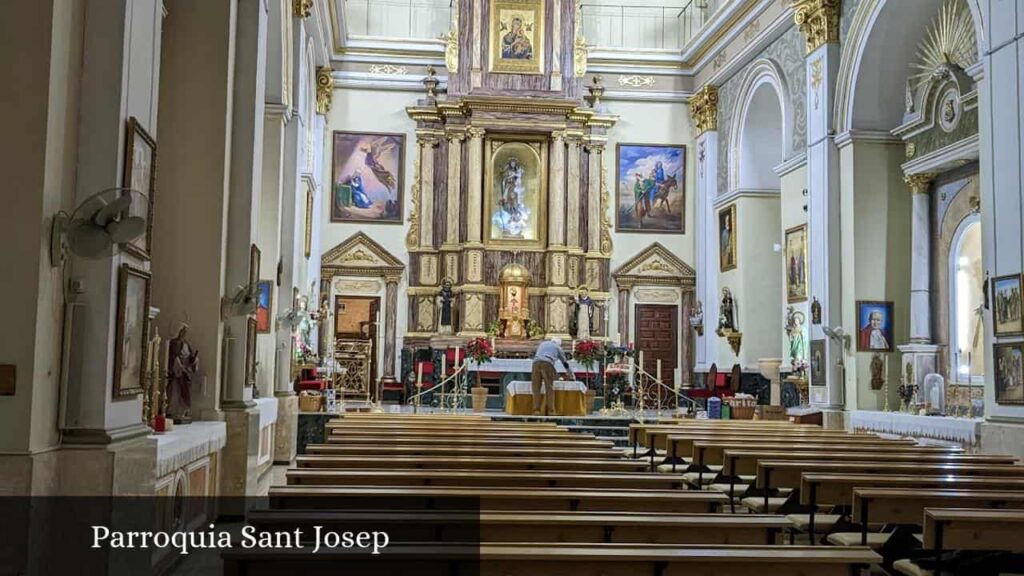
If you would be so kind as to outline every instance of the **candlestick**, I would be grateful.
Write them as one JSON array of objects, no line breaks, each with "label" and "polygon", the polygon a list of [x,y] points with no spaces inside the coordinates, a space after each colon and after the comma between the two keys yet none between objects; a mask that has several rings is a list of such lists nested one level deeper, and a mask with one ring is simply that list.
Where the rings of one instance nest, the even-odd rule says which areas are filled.
[{"label": "candlestick", "polygon": [[644,370],[643,353],[642,349],[639,353],[639,358],[638,362],[639,366],[639,370],[642,371]]},{"label": "candlestick", "polygon": [[446,350],[442,352],[441,361],[441,379],[444,379],[447,375],[447,367]]},{"label": "candlestick", "polygon": [[456,346],[455,350],[454,359],[454,364],[453,368],[457,370],[458,370],[459,366],[460,354],[460,347]]},{"label": "candlestick", "polygon": [[420,362],[417,367],[417,387],[422,387],[423,364],[424,363]]},{"label": "candlestick", "polygon": [[658,382],[662,382],[662,361],[661,359],[657,359],[656,364],[656,378]]}]

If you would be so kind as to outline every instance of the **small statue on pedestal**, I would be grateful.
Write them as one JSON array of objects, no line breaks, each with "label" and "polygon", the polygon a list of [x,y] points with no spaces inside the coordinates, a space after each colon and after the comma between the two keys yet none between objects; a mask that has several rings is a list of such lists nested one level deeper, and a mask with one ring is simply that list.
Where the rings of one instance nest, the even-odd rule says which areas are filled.
[{"label": "small statue on pedestal", "polygon": [[733,331],[736,329],[735,314],[735,302],[729,288],[722,288],[722,296],[718,327],[719,332]]},{"label": "small statue on pedestal", "polygon": [[885,386],[886,380],[886,375],[885,362],[882,353],[875,353],[872,358],[870,366],[871,378],[871,390],[880,390]]},{"label": "small statue on pedestal", "polygon": [[175,424],[186,424],[191,422],[191,396],[192,386],[198,374],[199,363],[198,352],[186,339],[188,324],[182,323],[179,327],[176,337],[169,341],[167,392],[169,403],[169,413]]},{"label": "small statue on pedestal", "polygon": [[796,311],[793,306],[789,306],[787,310],[786,323],[785,327],[789,341],[789,351],[790,363],[794,370],[802,370],[801,367],[806,365],[804,361],[806,356],[806,338],[804,332],[804,326],[806,319],[805,314],[800,311]]},{"label": "small statue on pedestal", "polygon": [[572,316],[570,320],[570,330],[577,340],[589,340],[591,336],[591,330],[595,305],[593,300],[590,296],[589,288],[585,285],[580,285],[577,289],[573,302],[572,309]]},{"label": "small statue on pedestal", "polygon": [[452,307],[454,296],[451,279],[447,277],[442,280],[442,285],[438,295],[440,315],[439,328],[438,332],[441,334],[451,334],[453,330]]}]

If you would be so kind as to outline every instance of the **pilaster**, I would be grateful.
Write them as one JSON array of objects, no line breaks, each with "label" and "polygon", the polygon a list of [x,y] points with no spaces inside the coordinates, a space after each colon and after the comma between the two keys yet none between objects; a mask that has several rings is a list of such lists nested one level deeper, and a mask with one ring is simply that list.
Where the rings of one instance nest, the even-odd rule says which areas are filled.
[{"label": "pilaster", "polygon": [[471,245],[482,245],[482,232],[481,227],[483,192],[483,139],[485,132],[481,127],[469,127],[466,132],[469,139],[468,162],[468,176],[469,180],[466,216],[467,220],[467,243]]},{"label": "pilaster", "polygon": [[912,196],[912,241],[910,315],[910,342],[916,344],[932,344],[930,293],[931,287],[931,227],[930,196],[929,191],[933,174],[906,175],[905,181]]},{"label": "pilaster", "polygon": [[566,206],[566,239],[565,243],[570,253],[581,253],[581,239],[580,220],[581,206],[580,199],[581,195],[580,184],[582,165],[581,138],[577,135],[566,135],[567,149],[566,165],[567,177]]},{"label": "pilaster", "polygon": [[[459,235],[461,208],[461,188],[462,148],[466,135],[463,131],[452,131],[447,134],[448,142],[447,187],[447,205],[446,232],[442,250],[457,247],[459,240]],[[446,266],[445,275],[451,276]]]},{"label": "pilaster", "polygon": [[385,296],[385,328],[383,348],[383,374],[381,378],[381,383],[391,383],[395,382],[396,347],[397,329],[398,285],[401,275],[385,276],[386,287]]},{"label": "pilaster", "polygon": [[604,141],[591,140],[586,146],[588,153],[588,159],[587,222],[587,252],[588,258],[600,255],[602,214],[601,213],[602,204],[601,200],[602,188],[602,158],[605,145]]},{"label": "pilaster", "polygon": [[[719,243],[717,239],[717,218],[714,207],[718,192],[718,141],[717,118],[718,92],[716,87],[708,85],[696,92],[690,101],[690,111],[698,134],[695,142],[697,164],[696,187],[696,257],[695,267],[697,271],[695,299],[703,306],[706,324],[717,322],[719,305],[718,283],[719,273]],[[705,371],[718,361],[718,342],[713,330],[705,330],[702,334],[696,335],[693,352],[695,370]]]}]

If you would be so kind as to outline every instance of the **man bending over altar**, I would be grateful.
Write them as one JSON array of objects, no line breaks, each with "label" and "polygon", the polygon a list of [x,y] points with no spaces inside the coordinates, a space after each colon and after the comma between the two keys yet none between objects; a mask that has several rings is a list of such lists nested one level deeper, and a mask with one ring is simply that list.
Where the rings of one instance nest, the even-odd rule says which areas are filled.
[{"label": "man bending over altar", "polygon": [[541,386],[546,392],[546,400],[545,415],[556,415],[555,404],[554,383],[557,371],[555,362],[560,362],[572,381],[576,378],[561,347],[561,340],[557,338],[552,338],[543,342],[539,345],[532,364],[532,383],[533,415],[541,415]]}]

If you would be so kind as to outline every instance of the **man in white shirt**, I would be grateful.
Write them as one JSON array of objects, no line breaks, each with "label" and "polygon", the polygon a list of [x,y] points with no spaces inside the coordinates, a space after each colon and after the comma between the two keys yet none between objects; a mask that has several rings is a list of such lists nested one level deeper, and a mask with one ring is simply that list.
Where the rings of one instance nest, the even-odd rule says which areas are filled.
[{"label": "man in white shirt", "polygon": [[541,387],[546,393],[546,400],[545,415],[555,415],[554,384],[557,372],[556,363],[561,363],[571,380],[575,380],[576,378],[561,347],[561,340],[557,338],[552,338],[541,343],[538,348],[533,360],[531,378],[533,402],[533,415],[541,415]]}]

